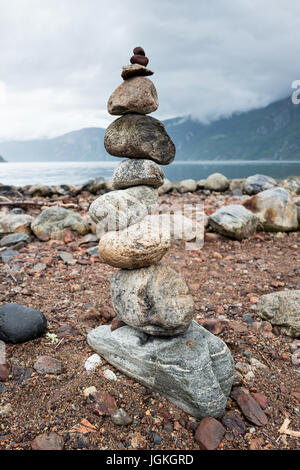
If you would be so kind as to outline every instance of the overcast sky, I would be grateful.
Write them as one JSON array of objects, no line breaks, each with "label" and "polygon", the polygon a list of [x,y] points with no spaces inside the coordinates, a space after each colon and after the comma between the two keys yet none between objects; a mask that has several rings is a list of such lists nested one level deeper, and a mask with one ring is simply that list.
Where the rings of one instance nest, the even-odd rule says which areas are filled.
[{"label": "overcast sky", "polygon": [[128,64],[134,47],[140,45],[144,47],[149,58],[149,67],[156,73],[152,78],[158,90],[160,106],[154,116],[160,119],[191,114],[204,122],[230,113],[259,107],[291,94],[291,82],[300,78],[299,52],[300,38],[300,0],[76,0],[0,0],[0,140],[50,137],[85,127],[106,127],[114,118],[107,114],[106,105],[110,94],[122,81],[120,75],[122,65]]}]

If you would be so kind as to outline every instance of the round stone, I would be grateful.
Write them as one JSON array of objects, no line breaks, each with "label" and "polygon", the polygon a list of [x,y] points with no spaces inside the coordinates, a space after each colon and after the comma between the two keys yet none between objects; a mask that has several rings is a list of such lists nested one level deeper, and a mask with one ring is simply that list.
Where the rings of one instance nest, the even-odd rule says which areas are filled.
[{"label": "round stone", "polygon": [[114,267],[128,269],[140,268],[154,264],[159,262],[168,250],[171,242],[169,233],[161,229],[151,222],[142,222],[132,225],[126,229],[118,231],[110,231],[102,235],[99,244],[99,254],[104,262]]},{"label": "round stone", "polygon": [[143,48],[139,46],[137,48],[136,46],[133,50],[133,54],[136,55],[140,55],[145,56],[145,52]]},{"label": "round stone", "polygon": [[145,185],[157,188],[163,185],[164,181],[164,175],[162,169],[154,162],[150,160],[140,159],[129,159],[122,161],[115,171],[113,177],[113,189],[123,189],[135,186],[141,185]]},{"label": "round stone", "polygon": [[161,264],[146,268],[131,270],[120,270],[114,276],[111,283],[111,293],[115,311],[124,322],[133,327],[148,334],[159,336],[171,336],[183,333],[189,326],[192,320],[194,309],[194,302],[187,286],[185,282],[178,273],[169,267]]},{"label": "round stone", "polygon": [[148,65],[149,59],[146,57],[142,55],[138,55],[136,54],[132,56],[130,60],[131,64],[138,64],[142,65],[146,67]]},{"label": "round stone", "polygon": [[121,157],[148,159],[155,161],[157,163],[164,165],[171,163],[175,157],[175,146],[166,131],[162,122],[152,117],[136,114],[129,114],[119,118],[109,125],[106,131],[104,139],[104,146],[108,153],[114,156]]},{"label": "round stone", "polygon": [[16,344],[34,339],[44,334],[47,328],[47,321],[43,313],[37,310],[13,303],[9,303],[1,306],[0,309],[0,340],[3,340],[4,342]]},{"label": "round stone", "polygon": [[134,77],[125,81],[113,92],[108,101],[108,112],[113,115],[121,115],[129,113],[149,114],[157,110],[158,106],[158,98],[156,90],[151,80],[150,80],[145,77]]},{"label": "round stone", "polygon": [[205,185],[205,189],[207,189],[211,191],[221,191],[219,192],[226,191],[229,187],[229,180],[223,175],[219,173],[214,173],[207,178]]}]

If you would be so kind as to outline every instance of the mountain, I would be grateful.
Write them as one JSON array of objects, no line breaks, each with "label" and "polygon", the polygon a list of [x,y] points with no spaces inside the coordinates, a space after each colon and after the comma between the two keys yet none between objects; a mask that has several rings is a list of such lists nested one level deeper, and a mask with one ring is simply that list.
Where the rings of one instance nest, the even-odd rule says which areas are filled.
[{"label": "mountain", "polygon": [[242,113],[235,113],[229,117],[220,119],[207,125],[195,122],[189,118],[175,118],[165,122],[168,133],[172,136],[177,148],[177,158],[181,160],[275,160],[300,160],[300,105],[294,105],[290,97],[271,104],[266,107]]},{"label": "mountain", "polygon": [[[263,108],[241,113],[235,113],[229,117],[220,119],[209,124],[203,124],[190,117],[179,117],[164,121],[167,131],[176,145],[176,160],[300,160],[300,105],[294,105],[290,97],[271,104]],[[78,131],[74,131],[56,138],[25,141],[6,142],[0,143],[0,153],[9,161],[67,161],[114,160],[105,151],[103,143],[105,129],[99,128],[87,128]]]},{"label": "mountain", "polygon": [[86,128],[81,130],[71,132],[55,138],[23,141],[4,142],[0,143],[0,153],[4,155],[7,161],[82,161],[101,160],[114,159],[105,152],[103,141],[104,139],[105,129],[99,128]]},{"label": "mountain", "polygon": [[5,162],[4,158],[0,155],[0,162]]}]

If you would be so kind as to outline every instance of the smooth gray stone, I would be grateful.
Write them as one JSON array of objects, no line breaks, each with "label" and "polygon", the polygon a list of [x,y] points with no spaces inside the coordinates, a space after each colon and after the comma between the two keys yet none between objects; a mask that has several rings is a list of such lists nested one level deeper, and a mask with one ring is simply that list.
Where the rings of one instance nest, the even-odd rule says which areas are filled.
[{"label": "smooth gray stone", "polygon": [[218,232],[229,237],[240,240],[246,238],[255,233],[260,223],[259,219],[250,211],[243,206],[238,204],[221,207],[209,217],[209,225]]},{"label": "smooth gray stone", "polygon": [[13,246],[21,242],[27,243],[30,241],[30,237],[27,234],[23,233],[14,233],[4,236],[0,241],[0,247],[6,247]]},{"label": "smooth gray stone", "polygon": [[125,326],[111,332],[110,326],[101,326],[89,332],[87,339],[88,343],[94,350],[111,364],[123,373],[136,380],[145,386],[160,393],[176,405],[193,416],[200,419],[207,416],[218,417],[223,415],[233,382],[234,364],[230,351],[224,342],[193,321],[187,331],[183,334],[175,337],[165,338],[150,336],[129,326]]},{"label": "smooth gray stone", "polygon": [[107,152],[112,155],[118,157],[149,159],[161,165],[165,165],[169,164],[174,160],[176,151],[175,146],[165,129],[164,124],[160,121],[152,117],[138,114],[126,114],[113,122],[107,127],[104,139],[104,145]]},{"label": "smooth gray stone", "polygon": [[128,159],[121,162],[116,169],[113,176],[113,189],[124,189],[135,186],[141,185],[145,185],[157,188],[163,185],[164,181],[164,175],[162,169],[154,162],[150,160],[142,159]]},{"label": "smooth gray stone", "polygon": [[272,178],[268,176],[264,175],[257,174],[247,178],[244,184],[244,191],[249,195],[254,195],[262,191],[268,190],[273,188],[277,186],[277,181]]}]

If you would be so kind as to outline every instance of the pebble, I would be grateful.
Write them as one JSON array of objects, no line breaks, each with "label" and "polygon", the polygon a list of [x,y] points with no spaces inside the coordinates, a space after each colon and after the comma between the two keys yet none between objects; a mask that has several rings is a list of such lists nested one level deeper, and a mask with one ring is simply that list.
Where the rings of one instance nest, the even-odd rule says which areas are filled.
[{"label": "pebble", "polygon": [[121,408],[119,408],[111,417],[111,421],[115,424],[121,426],[125,426],[129,425],[133,422],[133,418],[124,410]]},{"label": "pebble", "polygon": [[223,425],[213,417],[207,417],[202,419],[196,431],[195,438],[198,443],[203,450],[216,450],[221,442],[225,433],[225,429]]},{"label": "pebble", "polygon": [[6,381],[8,377],[10,372],[9,367],[5,364],[1,364],[0,362],[0,381],[2,382]]},{"label": "pebble", "polygon": [[264,364],[262,363],[258,360],[254,358],[251,358],[250,361],[251,365],[256,368],[261,369],[268,369],[268,367]]},{"label": "pebble", "polygon": [[71,254],[67,252],[58,252],[60,259],[66,263],[67,264],[75,264],[76,262]]},{"label": "pebble", "polygon": [[0,407],[0,418],[3,418],[9,415],[12,409],[12,405],[9,403],[5,405]]},{"label": "pebble", "polygon": [[83,392],[83,394],[87,399],[90,395],[94,395],[97,391],[97,390],[95,386],[91,386],[89,387],[84,389]]},{"label": "pebble", "polygon": [[40,374],[54,374],[56,375],[61,373],[62,369],[62,365],[60,361],[54,358],[47,356],[40,356],[36,361],[33,367]]},{"label": "pebble", "polygon": [[64,438],[53,432],[52,432],[48,434],[45,433],[38,436],[34,439],[31,443],[32,450],[63,450],[64,446]]},{"label": "pebble", "polygon": [[105,369],[103,373],[103,376],[108,380],[113,381],[117,381],[118,379],[115,373],[109,369]]},{"label": "pebble", "polygon": [[12,259],[16,257],[19,253],[17,251],[9,249],[6,250],[0,253],[0,255],[3,262],[4,263],[6,264],[7,263]]},{"label": "pebble", "polygon": [[98,367],[102,365],[102,361],[99,355],[97,354],[93,354],[86,360],[84,366],[87,371],[91,371]]}]

